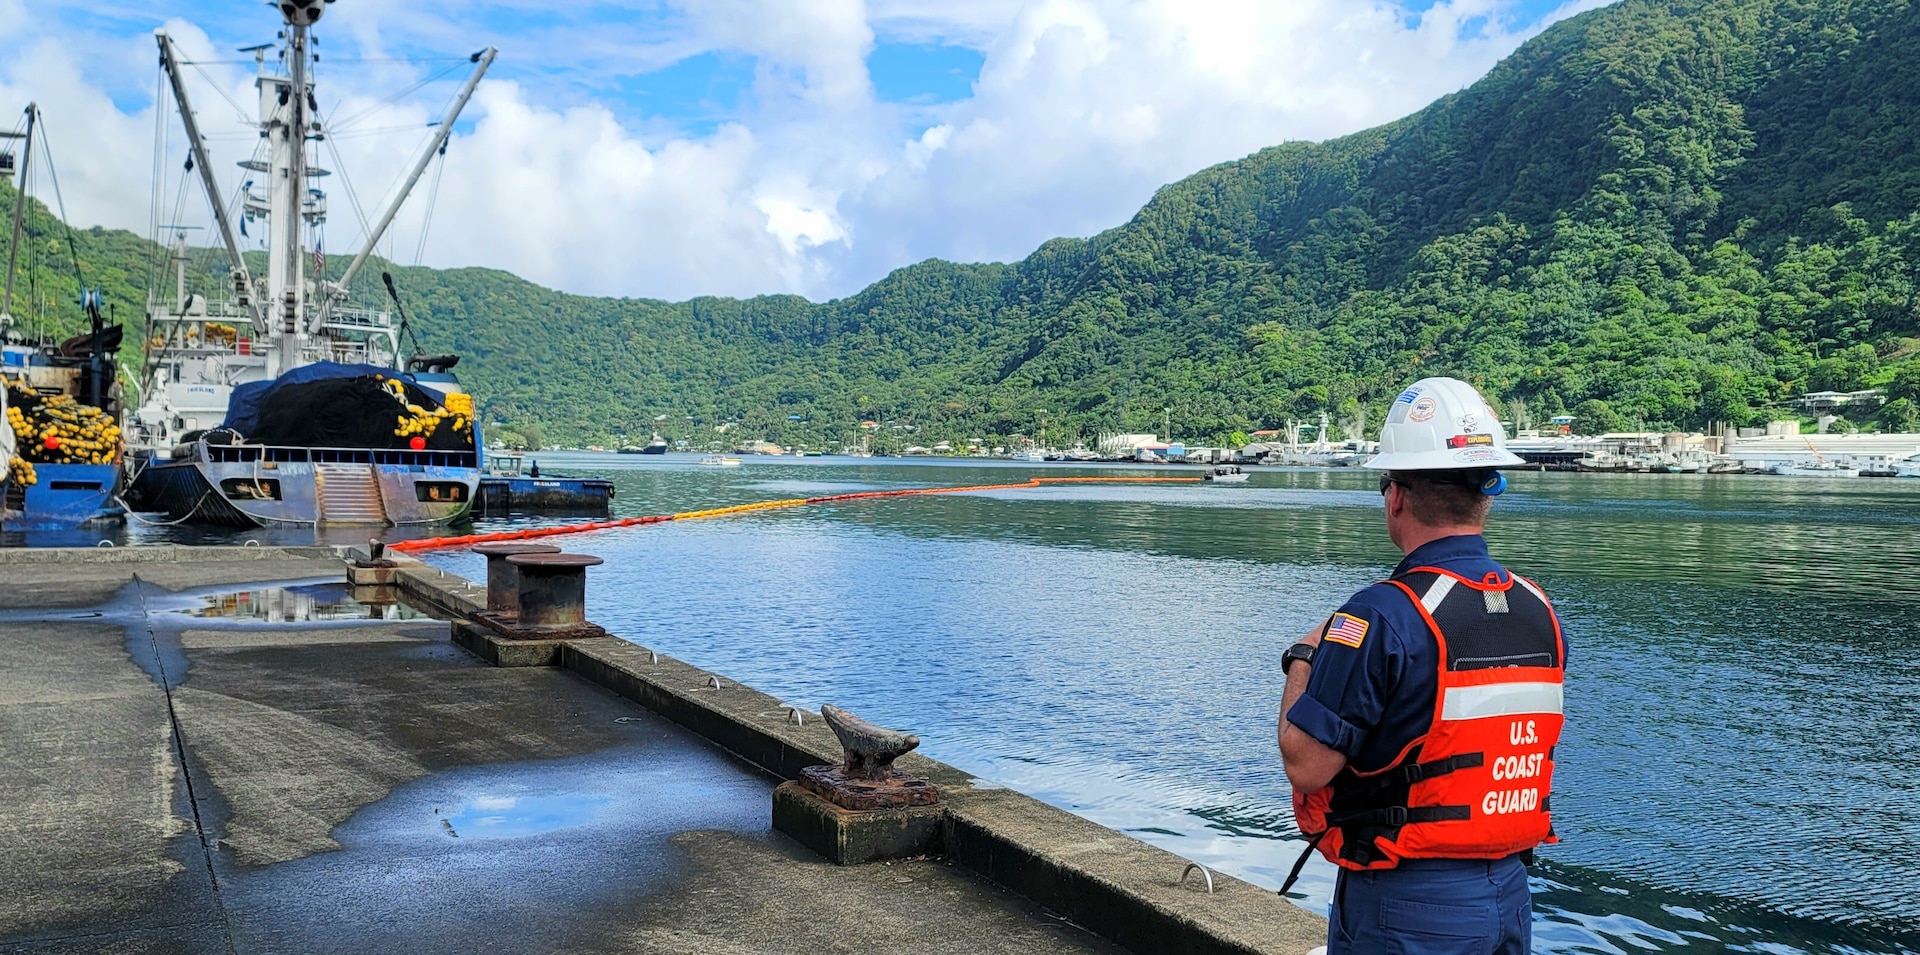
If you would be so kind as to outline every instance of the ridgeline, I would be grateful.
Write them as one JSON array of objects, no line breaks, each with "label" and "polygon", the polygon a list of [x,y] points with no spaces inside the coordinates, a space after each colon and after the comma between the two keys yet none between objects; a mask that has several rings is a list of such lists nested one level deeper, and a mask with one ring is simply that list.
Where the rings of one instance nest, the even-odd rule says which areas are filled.
[{"label": "ridgeline", "polygon": [[[697,439],[721,421],[739,422],[738,436],[794,442],[841,440],[864,418],[915,426],[914,443],[956,438],[1155,430],[1169,407],[1177,435],[1202,442],[1327,412],[1337,421],[1376,421],[1402,384],[1423,374],[1454,374],[1481,385],[1513,420],[1574,413],[1582,430],[1753,423],[1771,416],[1767,403],[1807,390],[1887,388],[1890,401],[1859,426],[1912,429],[1920,407],[1920,60],[1920,4],[1913,0],[1629,0],[1555,24],[1476,83],[1400,121],[1328,142],[1281,144],[1166,186],[1128,223],[1089,239],[1054,239],[1019,263],[964,265],[932,260],[901,269],[852,297],[818,305],[793,296],[667,302],[568,296],[489,269],[393,269],[426,348],[459,352],[487,422],[539,423],[550,440],[642,439],[664,413],[663,433]],[[129,234],[95,229],[74,234],[91,285],[105,280],[122,316],[136,315],[153,250]],[[65,245],[55,221],[39,215],[32,227],[44,288],[59,287]]]}]

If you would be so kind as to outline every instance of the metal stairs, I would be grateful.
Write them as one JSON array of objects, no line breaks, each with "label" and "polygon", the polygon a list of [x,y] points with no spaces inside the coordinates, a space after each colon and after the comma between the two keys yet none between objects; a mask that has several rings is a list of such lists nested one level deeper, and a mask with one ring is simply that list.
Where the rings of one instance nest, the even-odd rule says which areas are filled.
[{"label": "metal stairs", "polygon": [[317,523],[323,525],[370,525],[391,526],[372,465],[365,463],[316,463],[314,467],[317,493]]}]

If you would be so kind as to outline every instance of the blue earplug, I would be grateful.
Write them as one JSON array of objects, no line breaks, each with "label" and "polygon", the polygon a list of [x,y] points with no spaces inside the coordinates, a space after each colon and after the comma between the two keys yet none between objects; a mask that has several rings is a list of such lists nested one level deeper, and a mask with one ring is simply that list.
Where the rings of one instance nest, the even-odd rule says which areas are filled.
[{"label": "blue earplug", "polygon": [[1495,497],[1500,495],[1508,488],[1508,481],[1502,472],[1495,471],[1479,486],[1482,493],[1489,497]]}]

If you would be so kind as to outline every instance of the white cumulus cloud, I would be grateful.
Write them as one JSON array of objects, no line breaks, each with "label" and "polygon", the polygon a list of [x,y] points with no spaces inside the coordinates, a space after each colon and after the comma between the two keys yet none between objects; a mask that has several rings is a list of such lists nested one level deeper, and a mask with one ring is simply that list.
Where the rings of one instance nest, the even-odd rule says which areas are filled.
[{"label": "white cumulus cloud", "polygon": [[[453,84],[387,103],[387,95],[445,66],[345,61],[412,44],[451,48],[493,43],[539,72],[483,82],[444,158],[381,248],[403,262],[498,267],[568,291],[661,298],[791,291],[817,298],[847,295],[895,268],[932,256],[965,261],[1018,259],[1051,236],[1089,234],[1122,223],[1159,185],[1285,140],[1328,138],[1393,119],[1471,82],[1533,31],[1504,28],[1511,0],[1442,0],[1416,18],[1388,0],[984,0],[970,5],[908,0],[603,0],[591,21],[553,13],[550,26],[524,28],[549,7],[509,0],[474,5],[473,30],[424,0],[336,5],[321,25],[320,103],[334,121],[360,116],[321,151],[320,163],[351,176],[329,178],[328,254],[348,254],[426,136]],[[0,0],[0,112],[38,100],[56,134],[62,188],[75,223],[147,230],[153,217],[152,26],[122,14],[118,36],[91,25],[84,37],[52,6]],[[753,63],[752,85],[727,121],[691,130],[617,99],[609,77],[644,85],[648,72],[709,51]],[[236,114],[252,107],[251,68],[207,39],[207,23],[166,24],[196,66],[192,91],[230,201],[257,140]],[[933,106],[879,101],[866,59],[884,41],[961,44],[983,51],[984,65],[966,98]],[[164,220],[179,189],[178,121],[160,176]],[[653,15],[629,28],[605,12],[628,3]],[[516,27],[488,30],[488,11],[512,13]],[[431,193],[432,228],[418,244]],[[1561,16],[1602,2],[1574,0]]]}]

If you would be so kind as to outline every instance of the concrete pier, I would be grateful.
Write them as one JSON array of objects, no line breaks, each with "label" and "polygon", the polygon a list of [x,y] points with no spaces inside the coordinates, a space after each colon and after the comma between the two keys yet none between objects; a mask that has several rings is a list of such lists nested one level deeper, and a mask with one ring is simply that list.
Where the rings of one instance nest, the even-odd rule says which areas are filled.
[{"label": "concrete pier", "polygon": [[[0,551],[0,819],[0,950],[146,952],[586,951],[591,952],[1181,952],[1302,953],[1324,939],[1324,922],[1257,888],[1217,875],[1214,895],[1179,880],[1185,860],[914,754],[899,765],[940,785],[948,807],[937,856],[882,864],[833,866],[769,826],[773,787],[839,751],[817,719],[796,727],[773,698],[612,637],[555,642],[522,666],[492,665],[451,640],[447,622],[347,600],[344,560],[331,549],[171,548]],[[484,609],[485,588],[403,559],[397,587],[408,604],[446,617]]]}]

